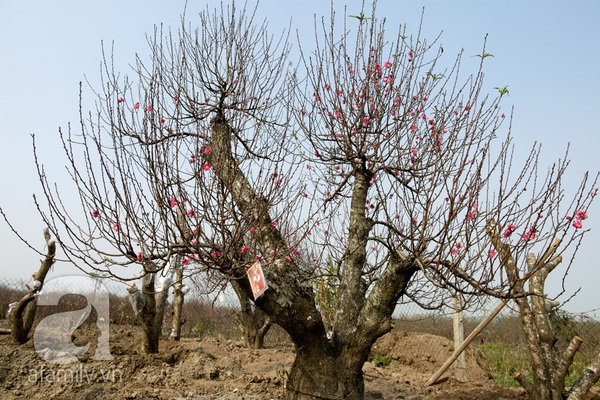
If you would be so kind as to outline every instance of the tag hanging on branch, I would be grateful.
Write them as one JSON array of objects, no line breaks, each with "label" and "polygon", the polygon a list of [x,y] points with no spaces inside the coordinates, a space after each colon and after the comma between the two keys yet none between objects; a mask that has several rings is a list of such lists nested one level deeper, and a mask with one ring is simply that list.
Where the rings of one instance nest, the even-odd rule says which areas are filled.
[{"label": "tag hanging on branch", "polygon": [[247,271],[248,277],[253,293],[255,301],[268,287],[264,275],[260,261],[256,261]]}]

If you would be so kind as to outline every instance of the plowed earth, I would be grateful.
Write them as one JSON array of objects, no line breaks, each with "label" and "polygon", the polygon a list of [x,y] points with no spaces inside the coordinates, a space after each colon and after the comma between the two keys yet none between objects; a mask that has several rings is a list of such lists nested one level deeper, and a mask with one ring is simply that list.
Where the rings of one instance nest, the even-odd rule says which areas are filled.
[{"label": "plowed earth", "polygon": [[[141,333],[130,328],[112,331],[110,338],[110,349],[114,359],[110,361],[94,361],[91,357],[94,345],[89,336],[76,331],[74,343],[80,345],[91,343],[90,351],[79,358],[79,362],[65,365],[47,363],[37,354],[31,341],[21,346],[13,344],[9,335],[0,335],[0,399],[43,399],[79,400],[128,399],[222,399],[229,400],[284,399],[285,371],[289,370],[294,358],[294,350],[292,345],[267,346],[264,350],[245,349],[241,343],[210,338],[175,341],[161,340],[159,355],[145,355],[140,352]],[[454,368],[450,368],[434,386],[427,386],[426,382],[452,353],[452,343],[444,338],[431,335],[394,331],[380,338],[371,353],[392,361],[386,367],[370,361],[364,365],[366,400],[379,399],[434,400],[527,399],[522,389],[499,387],[492,379],[484,356],[478,349],[467,350],[467,382],[458,382],[454,377]]]}]

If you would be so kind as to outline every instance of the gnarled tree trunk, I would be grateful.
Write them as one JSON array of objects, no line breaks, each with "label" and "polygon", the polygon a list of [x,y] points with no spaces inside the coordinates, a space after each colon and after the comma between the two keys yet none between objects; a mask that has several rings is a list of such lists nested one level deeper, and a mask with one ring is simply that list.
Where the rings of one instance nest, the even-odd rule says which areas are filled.
[{"label": "gnarled tree trunk", "polygon": [[241,309],[239,321],[243,331],[245,345],[247,348],[260,349],[264,347],[264,339],[272,325],[271,319],[263,312],[258,308],[254,307],[248,296],[238,284],[234,281],[232,285],[240,303]]},{"label": "gnarled tree trunk", "polygon": [[[527,255],[526,260],[529,270],[529,276],[525,278],[521,277],[509,245],[501,241],[498,226],[493,220],[488,220],[486,230],[498,252],[512,287],[512,293],[515,297],[528,346],[532,376],[531,380],[522,372],[516,373],[515,378],[526,391],[532,400],[543,400],[584,399],[588,391],[600,377],[597,369],[591,373],[586,370],[571,390],[567,390],[565,386],[565,379],[575,356],[583,340],[577,336],[573,338],[567,348],[562,351],[558,348],[558,338],[550,320],[551,307],[548,306],[545,291],[545,282],[548,276],[562,261],[562,255],[553,255],[560,244],[561,239],[555,239],[542,255],[538,257],[531,253]],[[528,277],[529,294],[525,295],[525,283]]]},{"label": "gnarled tree trunk", "polygon": [[[223,115],[212,118],[212,151],[204,156],[214,167],[215,173],[231,195],[245,220],[254,228],[254,238],[264,255],[273,251],[276,255],[264,272],[270,286],[254,303],[287,331],[296,347],[296,358],[292,366],[287,383],[287,399],[339,398],[360,400],[364,398],[363,365],[375,340],[391,330],[391,316],[398,300],[403,294],[417,268],[417,260],[396,249],[390,251],[387,264],[367,295],[367,286],[363,280],[362,273],[366,258],[366,248],[372,226],[365,214],[365,206],[372,174],[362,166],[357,166],[354,175],[355,182],[352,196],[348,240],[340,286],[338,292],[338,305],[331,339],[327,339],[327,333],[320,314],[315,304],[312,286],[304,281],[297,270],[288,268],[290,249],[278,230],[273,228],[273,222],[269,215],[269,205],[264,198],[256,193],[234,160],[231,151],[231,130]],[[253,294],[243,268],[227,271],[238,283],[247,296]]]},{"label": "gnarled tree trunk", "polygon": [[33,276],[34,281],[27,294],[20,300],[15,308],[11,312],[11,334],[14,341],[19,344],[25,343],[28,339],[29,332],[31,331],[35,317],[37,306],[37,299],[36,294],[42,289],[46,276],[54,262],[56,250],[56,245],[55,241],[51,239],[48,229],[44,229],[43,233],[46,242],[47,250],[45,258],[42,262],[38,271]]}]

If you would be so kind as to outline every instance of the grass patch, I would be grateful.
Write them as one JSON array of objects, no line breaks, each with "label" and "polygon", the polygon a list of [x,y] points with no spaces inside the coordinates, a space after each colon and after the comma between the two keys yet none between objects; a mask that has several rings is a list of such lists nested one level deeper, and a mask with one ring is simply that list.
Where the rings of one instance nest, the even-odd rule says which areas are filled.
[{"label": "grass patch", "polygon": [[[500,385],[506,387],[520,387],[519,383],[512,377],[518,372],[529,371],[528,349],[518,346],[511,346],[500,344],[487,344],[483,345],[474,345],[483,351],[490,367],[493,378]],[[569,374],[565,379],[565,386],[572,386],[592,360],[579,353],[570,368]],[[600,387],[600,381],[595,384]]]},{"label": "grass patch", "polygon": [[369,361],[373,363],[376,367],[386,367],[390,365],[392,361],[390,357],[380,354],[374,354]]},{"label": "grass patch", "polygon": [[492,375],[495,381],[502,386],[507,387],[517,387],[521,385],[513,378],[516,373],[520,371],[524,371],[528,369],[528,361],[527,350],[521,347],[515,346],[509,346],[498,344],[487,344],[474,346],[483,351],[490,367]]}]

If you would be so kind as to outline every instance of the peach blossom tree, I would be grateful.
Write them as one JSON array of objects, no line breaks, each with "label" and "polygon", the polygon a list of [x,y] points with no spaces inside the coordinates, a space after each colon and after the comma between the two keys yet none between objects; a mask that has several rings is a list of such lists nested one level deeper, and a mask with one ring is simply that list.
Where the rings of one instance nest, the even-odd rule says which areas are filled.
[{"label": "peach blossom tree", "polygon": [[[392,329],[392,314],[400,297],[423,303],[444,301],[444,289],[516,299],[524,319],[534,363],[534,382],[523,386],[536,398],[553,399],[540,388],[556,378],[539,350],[554,355],[553,341],[541,336],[543,285],[534,284],[581,243],[585,214],[593,198],[596,178],[585,175],[580,186],[571,192],[563,188],[568,159],[559,160],[544,174],[538,172],[539,145],[527,151],[510,136],[511,124],[501,103],[507,98],[488,95],[482,72],[489,58],[463,58],[462,53],[448,63],[438,42],[407,34],[405,26],[390,34],[372,6],[367,18],[332,20],[317,27],[314,52],[300,46],[301,62],[292,66],[288,58],[292,47],[287,34],[272,36],[251,10],[231,8],[200,12],[197,30],[185,22],[174,32],[157,28],[150,41],[150,60],[139,58],[130,76],[113,71],[110,57],[106,58],[96,112],[82,114],[80,130],[61,131],[67,165],[84,213],[77,220],[45,173],[36,153],[44,197],[38,203],[43,217],[69,258],[84,269],[123,278],[133,265],[161,269],[177,254],[189,271],[217,274],[253,300],[245,269],[259,260],[269,287],[253,304],[288,332],[297,350],[286,388],[287,399],[363,399],[364,393],[363,365],[375,340]],[[335,308],[318,307],[316,286],[325,279],[332,286]],[[465,77],[462,68],[475,71]]]}]

